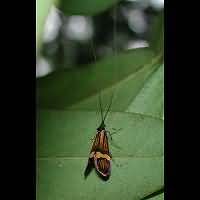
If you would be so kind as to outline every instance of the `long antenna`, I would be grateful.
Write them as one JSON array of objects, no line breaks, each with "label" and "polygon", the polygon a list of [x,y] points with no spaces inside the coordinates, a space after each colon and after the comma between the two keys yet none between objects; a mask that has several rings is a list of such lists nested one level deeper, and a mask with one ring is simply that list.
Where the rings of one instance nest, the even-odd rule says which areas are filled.
[{"label": "long antenna", "polygon": [[[117,4],[114,8],[114,14],[113,19],[114,17],[113,32],[113,50],[115,58],[114,61],[115,59],[115,66],[116,64],[117,49],[116,38],[116,27],[117,11]],[[99,104],[101,115],[102,122],[104,125],[104,122],[107,116],[112,104],[114,94],[113,90],[112,93],[109,105],[108,106],[104,116],[103,115],[103,111],[101,97],[101,92],[99,92]],[[93,38],[91,38],[91,44],[92,52],[94,59],[95,63],[97,61],[97,57],[96,57],[94,45]]]},{"label": "long antenna", "polygon": [[[115,58],[114,60],[115,64],[115,68],[116,67],[116,63],[117,51],[116,32],[116,27],[117,11],[117,3],[114,8],[114,12],[113,17],[114,21],[113,26],[113,50]],[[110,100],[110,104],[109,104],[106,112],[104,116],[103,120],[104,122],[110,109],[112,104],[114,93],[114,91],[112,91],[111,99]]]},{"label": "long antenna", "polygon": [[[117,46],[116,35],[116,31],[117,15],[117,3],[114,8],[113,19],[114,19],[113,28],[113,50],[115,58],[114,57],[115,67],[116,67],[117,50]],[[114,91],[112,91],[112,93],[111,97],[110,102],[107,109],[102,121],[103,121],[103,124],[107,116],[112,104],[114,93]]]},{"label": "long antenna", "polygon": [[104,122],[103,115],[102,105],[101,100],[101,91],[99,94],[99,103],[101,115],[102,122]]},{"label": "long antenna", "polygon": [[118,51],[117,32],[117,11],[118,7],[117,3],[114,7],[113,16],[113,21],[114,19],[113,26],[113,44],[114,60],[114,64],[116,69],[114,74],[114,78],[115,80],[113,81],[116,81],[118,76],[118,63],[117,59]]},{"label": "long antenna", "polygon": [[107,109],[103,119],[103,123],[104,122],[111,107],[114,94],[113,91],[111,97],[110,102]]},{"label": "long antenna", "polygon": [[[95,49],[93,39],[93,35],[91,38],[91,48],[93,56],[95,62],[96,64],[97,59],[96,52],[95,54]],[[101,99],[101,93],[99,93],[99,105],[101,114],[101,118],[103,122],[103,113]],[[98,110],[97,113],[98,115]],[[95,29],[94,30],[95,32]]]}]

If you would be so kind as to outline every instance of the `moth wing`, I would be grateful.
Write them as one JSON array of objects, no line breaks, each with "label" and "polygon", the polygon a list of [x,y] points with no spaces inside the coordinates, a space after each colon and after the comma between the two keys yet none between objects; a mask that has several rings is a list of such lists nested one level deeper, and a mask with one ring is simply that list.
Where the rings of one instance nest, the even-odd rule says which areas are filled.
[{"label": "moth wing", "polygon": [[111,167],[110,160],[108,160],[105,158],[95,158],[95,159],[94,161],[96,170],[103,176],[106,177],[110,175],[110,169]]},{"label": "moth wing", "polygon": [[93,163],[91,158],[89,158],[88,161],[86,168],[84,172],[84,175],[86,179],[87,177],[93,168]]}]

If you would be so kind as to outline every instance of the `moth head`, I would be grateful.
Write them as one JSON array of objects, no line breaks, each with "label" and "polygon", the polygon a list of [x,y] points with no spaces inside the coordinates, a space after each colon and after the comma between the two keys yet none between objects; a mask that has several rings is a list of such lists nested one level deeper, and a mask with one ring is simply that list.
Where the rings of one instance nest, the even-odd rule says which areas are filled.
[{"label": "moth head", "polygon": [[105,126],[106,128],[104,121],[102,121],[100,125],[97,129],[98,132],[102,132],[100,131],[105,130]]}]

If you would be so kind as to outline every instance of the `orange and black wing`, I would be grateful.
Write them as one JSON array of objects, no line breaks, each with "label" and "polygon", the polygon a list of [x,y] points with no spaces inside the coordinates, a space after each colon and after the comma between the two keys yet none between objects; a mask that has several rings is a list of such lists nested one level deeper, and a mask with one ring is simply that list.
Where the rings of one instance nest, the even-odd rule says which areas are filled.
[{"label": "orange and black wing", "polygon": [[108,177],[110,173],[110,160],[106,159],[108,158],[98,157],[97,159],[96,155],[99,151],[103,156],[103,154],[109,156],[107,157],[111,157],[111,155],[109,151],[108,140],[105,129],[101,129],[103,130],[97,132],[96,136],[91,149],[90,154],[88,161],[88,163],[84,173],[85,177],[86,178],[91,171],[93,167],[95,167],[98,173],[99,172],[101,176]]},{"label": "orange and black wing", "polygon": [[99,151],[100,152],[104,154],[108,154],[108,155],[110,154],[109,149],[108,140],[107,135],[105,130],[101,130],[101,131],[97,133],[95,139],[90,153]]},{"label": "orange and black wing", "polygon": [[84,172],[85,179],[86,177],[87,179],[87,177],[93,168],[94,167],[93,158],[92,159],[90,158],[89,157],[88,162],[86,168]]},{"label": "orange and black wing", "polygon": [[94,160],[96,171],[97,169],[97,173],[98,171],[102,176],[107,177],[110,175],[110,171],[111,167],[110,160],[108,160],[105,158],[98,158]]}]

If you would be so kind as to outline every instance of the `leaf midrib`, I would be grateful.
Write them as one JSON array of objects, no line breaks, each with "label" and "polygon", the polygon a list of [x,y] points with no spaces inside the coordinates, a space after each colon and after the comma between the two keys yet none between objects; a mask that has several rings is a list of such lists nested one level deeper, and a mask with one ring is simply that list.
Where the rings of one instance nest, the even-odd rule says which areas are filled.
[{"label": "leaf midrib", "polygon": [[[68,160],[73,159],[71,160],[75,159],[74,160],[78,159],[76,160],[83,159],[88,159],[88,157],[86,156],[77,157],[73,156],[75,157],[63,156],[56,156],[52,157],[44,156],[42,157],[38,157],[35,159],[40,160],[46,160],[59,159]],[[156,158],[154,159],[159,158],[164,158],[164,155],[159,155],[161,156],[118,156],[114,158],[117,159],[141,159],[139,158],[144,159],[151,159],[152,157],[152,159]]]}]

